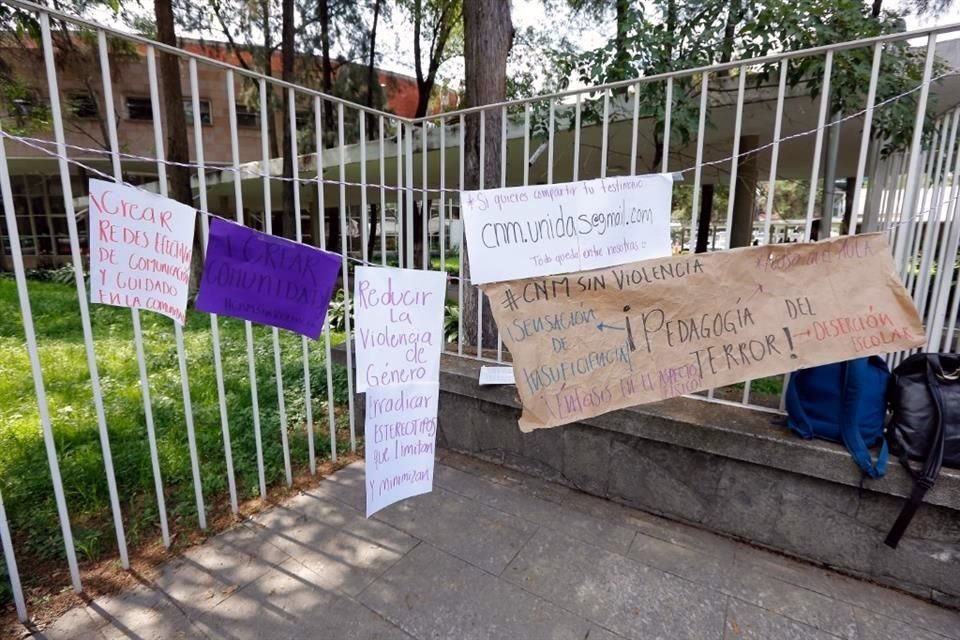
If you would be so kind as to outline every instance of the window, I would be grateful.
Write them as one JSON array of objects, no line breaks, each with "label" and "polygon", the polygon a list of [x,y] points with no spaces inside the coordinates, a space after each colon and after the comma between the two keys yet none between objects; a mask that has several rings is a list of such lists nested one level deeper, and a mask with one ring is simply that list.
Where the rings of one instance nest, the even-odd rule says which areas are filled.
[{"label": "window", "polygon": [[150,98],[132,97],[126,97],[126,104],[127,116],[129,120],[152,121],[153,117],[152,105]]},{"label": "window", "polygon": [[260,121],[259,112],[255,110],[240,104],[236,104],[236,112],[237,126],[243,128],[260,128]]},{"label": "window", "polygon": [[[212,120],[210,102],[207,100],[199,100],[199,118],[201,125],[212,125]],[[193,108],[191,99],[184,99],[184,110],[186,119],[186,123],[189,127],[194,125],[194,119]]]},{"label": "window", "polygon": [[97,117],[99,112],[97,104],[94,98],[90,93],[83,92],[67,93],[66,101],[69,112],[74,116],[83,119],[92,119]]}]

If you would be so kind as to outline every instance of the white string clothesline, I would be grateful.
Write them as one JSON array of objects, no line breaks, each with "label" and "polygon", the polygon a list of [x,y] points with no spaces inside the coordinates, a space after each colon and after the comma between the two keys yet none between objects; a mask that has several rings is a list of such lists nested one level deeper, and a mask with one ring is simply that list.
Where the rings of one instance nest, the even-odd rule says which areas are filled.
[{"label": "white string clothesline", "polygon": [[[461,189],[402,187],[387,185],[366,184],[320,178],[289,178],[267,174],[249,168],[217,167],[218,171],[228,171],[250,176],[275,180],[313,184],[319,183],[370,188],[381,188],[393,191],[436,192],[447,192],[460,193]],[[47,146],[58,146],[57,142],[33,137],[16,135],[0,129],[0,137],[25,145],[49,156],[79,167],[108,181],[121,184],[136,189],[143,189],[80,161],[47,148]],[[813,134],[866,114],[866,108],[835,121],[801,132],[782,137],[762,146],[717,160],[700,163],[699,167],[715,165],[750,156],[780,143]],[[917,91],[927,84],[931,84],[946,77],[960,74],[960,69],[952,69],[902,93],[875,104],[874,109],[885,106]],[[196,163],[183,163],[117,151],[119,157],[173,166],[197,169],[209,168]],[[918,211],[908,218],[886,226],[882,231],[888,232],[899,226],[912,223],[918,218],[934,211],[935,206],[927,209]],[[94,153],[112,155],[111,151],[64,143],[67,148]],[[231,222],[236,222],[225,216],[195,207],[198,214]],[[363,266],[385,266],[381,263],[347,256],[347,260]],[[696,170],[697,165],[672,172],[676,176]],[[472,284],[470,279],[448,274],[448,279]],[[960,198],[959,194],[941,205],[950,206]]]},{"label": "white string clothesline", "polygon": [[[111,182],[118,183],[136,189],[142,188],[124,181],[117,181],[114,176],[76,160],[59,154],[53,151],[24,140],[23,137],[10,134],[4,131],[0,131],[0,137],[19,141],[26,145],[55,158],[62,159],[71,164],[78,166]],[[899,226],[913,223],[919,218],[935,210],[937,207],[916,211],[913,215],[906,219],[888,225],[881,231],[888,232]],[[235,224],[235,220],[222,215],[207,211],[199,208],[194,208],[198,214],[211,218],[218,218]],[[369,261],[347,256],[347,260],[363,266],[374,266],[378,267],[387,266],[379,262]],[[473,284],[469,278],[448,274],[447,279],[454,281],[462,281],[466,283]],[[939,206],[950,206],[960,198],[960,193]],[[307,182],[316,182],[315,178]],[[795,133],[792,137],[798,137]],[[691,170],[687,169],[683,172]]]},{"label": "white string clothesline", "polygon": [[[54,152],[38,146],[37,149],[54,157],[65,159],[68,162],[81,167],[112,182],[117,182],[114,177],[102,171],[70,158],[58,155]],[[911,223],[935,209],[935,206],[927,209],[917,211],[907,219],[887,225],[882,231],[888,232],[899,226]],[[346,256],[347,261],[363,266],[372,266],[376,267],[391,266],[383,263]],[[232,223],[236,223],[236,221],[225,216],[196,208],[196,212],[209,218],[217,218]],[[473,286],[472,281],[468,278],[447,273],[447,279],[456,282],[462,281]],[[944,203],[939,206],[950,206],[960,198],[960,193]],[[0,136],[15,139],[19,136],[13,136],[0,130]],[[136,186],[122,181],[121,184],[136,189],[140,188]],[[24,143],[29,146],[33,144]]]},{"label": "white string clothesline", "polygon": [[[447,192],[460,194],[461,188],[432,187],[428,188],[400,186],[384,184],[368,184],[317,177],[307,178],[279,176],[254,169],[250,165],[240,166],[211,166],[190,162],[181,162],[118,151],[119,158],[190,169],[232,173],[253,178],[263,178],[284,182],[296,182],[306,184],[320,183],[339,186],[429,193]],[[758,154],[778,144],[824,131],[866,114],[869,106],[841,118],[808,130],[780,137],[764,145],[716,160],[700,162],[699,167],[714,166]],[[948,77],[960,75],[960,69],[953,68],[899,94],[875,103],[873,109],[881,108],[910,95],[925,87]],[[59,154],[49,151],[46,146],[58,146],[58,142],[39,138],[16,135],[0,130],[0,136],[59,158]],[[87,147],[64,142],[64,147],[86,153],[111,156],[115,152],[99,148]],[[65,156],[67,161],[101,175],[106,174]],[[670,172],[675,175],[681,175],[694,171],[698,165]],[[113,176],[107,176],[110,180],[114,180]]]}]

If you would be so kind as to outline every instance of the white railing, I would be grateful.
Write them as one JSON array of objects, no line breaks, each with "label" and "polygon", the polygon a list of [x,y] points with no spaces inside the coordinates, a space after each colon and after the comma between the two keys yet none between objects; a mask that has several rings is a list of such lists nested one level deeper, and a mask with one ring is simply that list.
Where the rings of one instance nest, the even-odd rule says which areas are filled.
[{"label": "white railing", "polygon": [[[781,217],[802,220],[804,238],[814,229],[824,166],[838,164],[832,148],[844,149],[847,175],[854,178],[853,211],[867,212],[848,226],[889,231],[897,264],[928,328],[928,350],[957,350],[958,295],[955,283],[960,221],[958,212],[960,107],[939,103],[932,140],[923,137],[931,86],[946,101],[958,85],[953,68],[934,70],[937,36],[960,30],[959,25],[892,35],[485,106],[413,120],[357,105],[302,87],[15,0],[0,0],[37,16],[41,34],[42,82],[49,99],[53,130],[17,135],[0,129],[0,183],[9,255],[14,273],[37,410],[73,590],[83,589],[56,436],[58,402],[49,399],[27,278],[27,266],[58,260],[54,206],[62,207],[84,347],[120,565],[129,568],[123,506],[130,503],[127,487],[117,484],[97,351],[97,324],[88,308],[83,262],[85,184],[74,179],[74,170],[124,183],[132,169],[152,168],[153,180],[137,179],[140,186],[166,195],[168,168],[156,62],[157,53],[174,53],[184,64],[192,115],[192,182],[205,246],[209,215],[230,217],[323,247],[337,228],[342,265],[344,348],[350,365],[350,268],[358,263],[395,264],[431,269],[434,256],[442,270],[451,253],[459,193],[466,177],[465,131],[468,118],[477,118],[482,138],[500,152],[496,176],[483,176],[487,144],[479,145],[480,184],[511,186],[670,170],[692,185],[689,230],[691,249],[697,234],[702,184],[768,183],[761,221],[747,210],[749,228],[768,242],[778,204],[777,179],[805,178],[811,185],[801,212]],[[196,436],[219,432],[230,510],[238,514],[241,500],[235,444],[242,437],[227,388],[247,387],[255,446],[256,494],[268,495],[266,433],[279,433],[284,483],[291,485],[299,453],[289,435],[302,427],[290,417],[288,385],[302,386],[304,445],[309,473],[317,470],[315,443],[326,421],[330,460],[337,461],[339,440],[348,439],[350,452],[357,449],[352,366],[346,366],[346,414],[337,415],[331,349],[334,337],[328,322],[319,347],[302,338],[296,348],[303,373],[284,376],[281,334],[243,324],[246,370],[224,366],[223,321],[213,314],[208,318],[215,379],[215,416],[197,404],[185,332],[175,324],[172,348],[147,338],[139,312],[131,311],[133,342],[160,536],[166,547],[171,543],[168,496],[155,422],[158,401],[151,393],[151,353],[174,350],[197,524],[204,530],[212,506],[203,486],[204,466]],[[76,130],[90,124],[66,127],[60,86],[71,84],[58,67],[51,20],[94,32],[107,140],[98,148]],[[109,53],[112,39],[142,47],[134,64],[146,66],[153,127],[117,116],[118,92],[110,66],[118,64]],[[830,118],[829,88],[835,57],[857,47],[872,50],[872,70],[859,111]],[[926,38],[922,80],[899,95],[877,100],[878,72],[889,43]],[[884,157],[871,131],[876,113],[902,98],[917,101],[908,147]],[[457,340],[447,352],[496,363],[508,359],[500,339],[484,341],[484,307],[478,304],[476,317],[458,316]],[[782,379],[763,391],[749,381],[737,389],[713,390],[693,397],[770,411],[782,411]],[[296,132],[299,107],[312,110],[312,128],[292,137],[293,174],[287,177],[270,154],[271,117],[279,130],[284,116]],[[34,210],[24,231],[24,195],[15,187],[40,165],[51,169],[42,181],[48,237],[38,234]],[[699,106],[697,131],[688,143],[671,136],[676,94],[687,79]],[[822,56],[824,73],[818,99],[786,85],[791,63]],[[28,619],[7,518],[0,500],[0,536],[19,617]],[[653,89],[663,97],[662,154],[648,157],[657,124],[640,110],[640,92]],[[273,228],[273,185],[295,184],[293,227]],[[259,130],[244,130],[237,118],[238,89],[245,86],[258,94]],[[271,354],[277,408],[264,406],[257,352]],[[734,188],[715,226],[725,230],[721,248],[729,248],[738,221]],[[458,305],[479,290],[464,278],[463,252],[457,250],[459,274],[449,278]],[[747,80],[761,68],[771,70],[777,89],[748,89]],[[417,210],[436,210],[435,224],[424,220],[419,238],[414,233]],[[314,396],[315,365],[322,365],[327,388]],[[209,102],[212,125],[201,122],[200,97]],[[287,113],[276,114],[271,100],[287,95]],[[470,324],[479,338],[474,346],[463,339]],[[832,216],[820,224],[821,239],[834,227]],[[585,125],[585,114],[594,109],[600,121]],[[713,116],[727,128],[708,126]],[[33,247],[34,255],[24,256],[21,246]],[[754,142],[748,150],[740,146],[750,136]],[[767,161],[766,173],[752,166]],[[153,147],[154,153],[127,151]],[[359,242],[349,234],[355,223]],[[735,90],[735,104],[725,96]]]}]

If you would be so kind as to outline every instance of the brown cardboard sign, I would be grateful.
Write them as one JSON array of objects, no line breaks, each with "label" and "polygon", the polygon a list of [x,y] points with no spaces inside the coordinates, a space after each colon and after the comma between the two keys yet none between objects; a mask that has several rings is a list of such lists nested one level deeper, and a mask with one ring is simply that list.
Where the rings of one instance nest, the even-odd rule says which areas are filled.
[{"label": "brown cardboard sign", "polygon": [[484,286],[504,342],[512,353],[516,383],[524,409],[519,422],[522,431],[558,426],[626,407],[822,364],[921,346],[924,342],[922,321],[893,267],[888,242],[882,233],[837,238],[817,243],[758,246],[714,253],[674,256],[572,274],[502,282]]}]

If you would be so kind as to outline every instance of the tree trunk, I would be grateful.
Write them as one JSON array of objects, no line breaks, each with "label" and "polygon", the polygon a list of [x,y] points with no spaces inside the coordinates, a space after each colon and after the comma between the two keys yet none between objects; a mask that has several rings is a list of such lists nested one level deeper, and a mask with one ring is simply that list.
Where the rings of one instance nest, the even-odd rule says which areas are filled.
[{"label": "tree trunk", "polygon": [[[512,43],[514,29],[511,21],[509,0],[464,0],[463,13],[464,29],[465,79],[465,104],[469,107],[504,101],[506,94],[506,62]],[[480,140],[479,119],[476,115],[466,117],[465,144],[465,189],[492,188],[498,186],[499,170],[502,154],[499,138],[501,111],[494,108],[486,114],[486,140]],[[496,329],[490,311],[484,314],[486,321],[479,337],[475,319],[482,299],[477,289],[472,286],[465,288],[461,311],[464,322],[465,344],[494,346]],[[484,184],[480,184],[479,148],[482,143],[485,151]],[[465,254],[463,277],[469,278],[469,259]]]},{"label": "tree trunk", "polygon": [[[330,57],[330,20],[328,0],[318,0],[318,6],[319,18],[321,30],[321,86],[322,92],[328,95],[332,93],[332,85],[333,75]],[[333,112],[331,102],[323,105],[323,126],[327,135],[332,135],[335,129],[334,124]]]},{"label": "tree trunk", "polygon": [[[720,63],[731,62],[733,53],[736,30],[736,26],[742,18],[742,11],[740,5],[740,0],[731,0],[727,12],[724,28],[724,35],[719,58]],[[721,76],[730,76],[731,70],[721,72]]]},{"label": "tree trunk", "polygon": [[[193,206],[190,170],[186,165],[189,161],[189,154],[179,58],[173,55],[161,52],[159,56],[160,81],[166,123],[166,160],[171,163],[166,170],[169,180],[169,195],[174,199],[189,206]],[[154,4],[158,41],[171,46],[177,46],[172,0],[157,0]],[[200,240],[200,229],[198,224],[195,234],[193,257],[191,268],[191,285],[197,285],[202,268],[202,254]]]},{"label": "tree trunk", "polygon": [[[272,0],[262,0],[263,14],[263,22],[261,26],[264,36],[263,50],[264,62],[263,74],[271,79],[273,71],[272,65],[274,46],[271,35],[272,31],[270,21],[271,15],[270,10]],[[267,110],[266,117],[268,140],[268,151],[271,158],[278,157],[279,153],[277,138],[277,125],[274,105],[273,84],[266,82],[267,94],[266,98]]]},{"label": "tree trunk", "polygon": [[374,13],[372,27],[370,34],[370,45],[368,69],[366,105],[369,109],[373,107],[373,88],[374,84],[377,80],[375,76],[375,63],[376,41],[379,15],[381,7],[382,0],[375,0],[374,5]]},{"label": "tree trunk", "polygon": [[695,253],[703,253],[707,251],[709,241],[714,195],[714,185],[710,184],[704,184],[701,188],[701,205],[699,214]]},{"label": "tree trunk", "polygon": [[610,80],[619,80],[626,79],[629,75],[627,71],[629,65],[630,57],[627,47],[627,32],[629,24],[629,0],[616,0],[615,6],[616,14],[616,30],[614,43],[615,49],[615,65],[617,69],[617,77]]},{"label": "tree trunk", "polygon": [[341,228],[340,219],[340,212],[339,208],[334,207],[324,209],[324,219],[329,222],[329,228],[326,239],[326,246],[329,251],[339,253],[341,249],[341,234],[345,231]]},{"label": "tree trunk", "polygon": [[422,82],[418,81],[418,97],[416,109],[414,117],[419,118],[424,117],[427,113],[431,92],[432,94],[433,81],[428,79],[428,80]]},{"label": "tree trunk", "polygon": [[[676,33],[677,21],[677,14],[675,0],[667,0],[666,17],[666,34],[672,34]],[[668,59],[673,60],[673,37],[667,38],[666,51]]]},{"label": "tree trunk", "polygon": [[[367,244],[368,246],[367,251],[368,261],[372,263],[377,262],[374,257],[374,252],[378,238],[379,210],[378,205],[373,204],[369,206],[369,220]],[[386,249],[381,246],[381,253]]]},{"label": "tree trunk", "polygon": [[751,245],[753,236],[753,226],[755,218],[755,202],[758,173],[757,153],[748,153],[757,148],[759,141],[757,136],[743,136],[740,140],[740,150],[741,158],[738,163],[738,175],[736,184],[730,187],[730,196],[734,198],[734,205],[732,229],[726,230],[730,240],[730,248],[742,247]]},{"label": "tree trunk", "polygon": [[[276,230],[278,234],[285,235],[285,231],[296,228],[296,217],[300,213],[294,210],[294,189],[300,187],[292,183],[293,171],[293,163],[297,161],[292,152],[292,145],[294,132],[290,124],[289,111],[290,113],[289,92],[284,88],[282,103],[283,107],[281,117],[283,133],[283,175],[285,179],[282,185],[282,203],[283,215],[281,219],[281,228]],[[282,79],[287,82],[294,82],[295,51],[294,36],[294,0],[282,0],[282,47],[281,51],[282,65]]]},{"label": "tree trunk", "polygon": [[882,6],[882,0],[874,0],[872,4],[871,17],[875,19],[879,17],[881,12]]},{"label": "tree trunk", "polygon": [[414,256],[410,268],[418,268],[427,269],[429,261],[429,248],[426,262],[423,258],[424,246],[423,241],[424,225],[429,221],[429,213],[431,206],[431,201],[427,200],[425,204],[422,202],[414,204],[413,235]]},{"label": "tree trunk", "polygon": [[844,215],[841,230],[841,235],[845,235],[850,233],[855,213],[853,210],[853,202],[857,188],[856,177],[847,177],[845,185],[845,198]]}]

